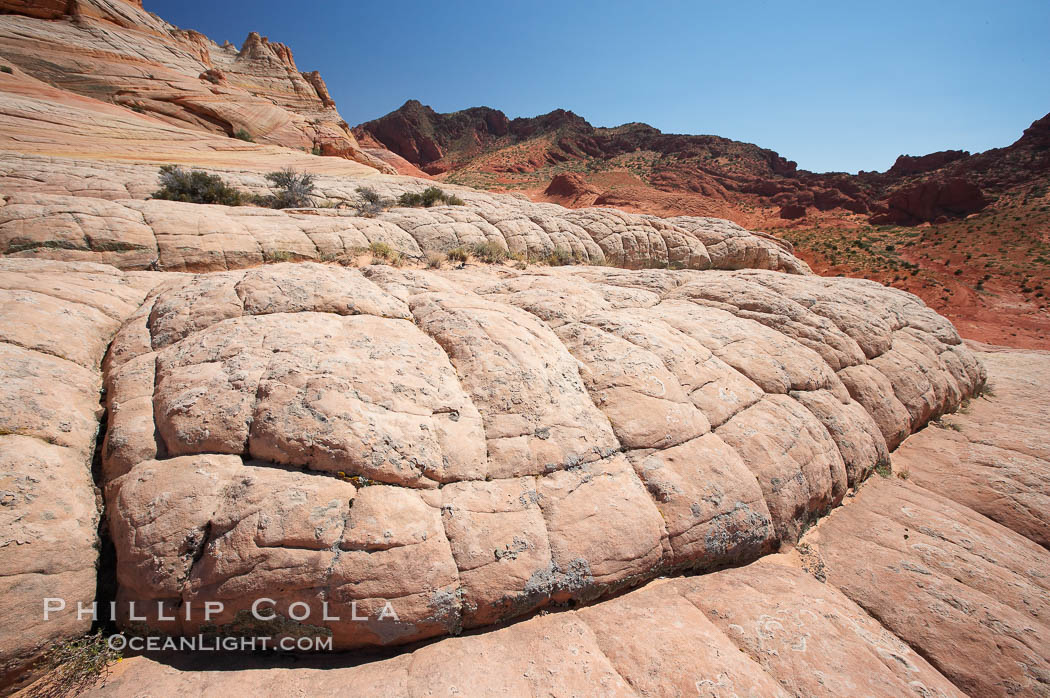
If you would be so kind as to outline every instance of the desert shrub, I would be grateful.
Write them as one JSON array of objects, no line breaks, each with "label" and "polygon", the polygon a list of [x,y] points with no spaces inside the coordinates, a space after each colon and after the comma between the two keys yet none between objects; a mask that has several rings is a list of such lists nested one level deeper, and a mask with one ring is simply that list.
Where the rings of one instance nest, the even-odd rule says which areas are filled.
[{"label": "desert shrub", "polygon": [[472,253],[475,258],[484,263],[496,264],[501,263],[508,258],[507,250],[494,241],[486,241],[486,242],[477,244],[472,248]]},{"label": "desert shrub", "polygon": [[267,198],[267,202],[270,207],[278,209],[311,207],[314,203],[315,189],[315,176],[308,173],[301,173],[289,167],[281,170],[268,173],[264,176],[275,190],[274,194]]},{"label": "desert shrub", "polygon": [[364,202],[370,204],[380,204],[382,199],[380,194],[370,187],[357,187],[357,192]]},{"label": "desert shrub", "polygon": [[9,66],[3,65],[5,66],[0,66],[0,72],[2,72],[8,74],[12,74],[13,72],[12,68]]},{"label": "desert shrub", "polygon": [[187,171],[175,165],[165,165],[160,168],[160,178],[161,188],[153,193],[152,198],[202,204],[216,204],[235,206],[241,205],[243,198],[242,193],[226,184],[219,176],[197,170]]},{"label": "desert shrub", "polygon": [[312,155],[318,156],[322,155],[322,151],[320,147],[320,146],[315,145],[310,151]]},{"label": "desert shrub", "polygon": [[370,254],[375,257],[388,258],[396,252],[386,243],[377,241],[370,244],[368,250]]},{"label": "desert shrub", "polygon": [[431,186],[424,190],[421,195],[422,205],[425,207],[430,207],[444,201],[446,197],[445,193],[437,187]]},{"label": "desert shrub", "polygon": [[270,250],[268,251],[264,251],[263,258],[265,263],[278,263],[290,261],[293,254],[285,250]]},{"label": "desert shrub", "polygon": [[961,431],[961,427],[957,424],[953,422],[949,422],[944,420],[943,416],[931,421],[932,425],[943,429],[957,431]]},{"label": "desert shrub", "polygon": [[460,263],[465,263],[469,260],[470,252],[466,249],[462,247],[458,247],[449,251],[446,256],[449,261]]},{"label": "desert shrub", "polygon": [[361,200],[357,207],[359,214],[366,217],[373,217],[384,210],[392,204],[392,202],[383,198],[378,192],[371,188],[362,186],[357,188],[357,193]]},{"label": "desert shrub", "polygon": [[41,659],[38,665],[46,673],[42,683],[43,693],[50,695],[76,695],[95,685],[100,679],[104,680],[109,673],[109,665],[122,660],[121,653],[109,647],[106,636],[100,631],[92,635],[87,635],[77,639],[64,641],[53,646]]},{"label": "desert shrub", "polygon": [[443,265],[447,258],[445,255],[435,251],[427,251],[426,258],[427,268],[434,269],[440,269]]},{"label": "desert shrub", "polygon": [[557,247],[539,261],[550,266],[564,266],[582,262],[582,256],[565,248]]},{"label": "desert shrub", "polygon": [[448,205],[463,205],[464,201],[457,196],[448,194],[439,188],[434,186],[430,186],[421,193],[407,192],[403,193],[397,200],[398,205],[404,207],[421,207],[428,208],[443,202]]},{"label": "desert shrub", "polygon": [[986,382],[976,389],[973,395],[974,399],[984,397],[992,398],[997,397],[992,385]]},{"label": "desert shrub", "polygon": [[406,207],[422,207],[422,197],[420,194],[416,193],[405,192],[399,196],[396,202],[399,206]]},{"label": "desert shrub", "polygon": [[387,262],[394,266],[400,266],[403,262],[401,254],[392,248],[387,243],[381,242],[372,242],[369,246],[368,251],[373,258],[373,263]]},{"label": "desert shrub", "polygon": [[240,128],[234,133],[234,137],[240,140],[254,143],[254,140],[252,136],[249,131],[244,128]]}]

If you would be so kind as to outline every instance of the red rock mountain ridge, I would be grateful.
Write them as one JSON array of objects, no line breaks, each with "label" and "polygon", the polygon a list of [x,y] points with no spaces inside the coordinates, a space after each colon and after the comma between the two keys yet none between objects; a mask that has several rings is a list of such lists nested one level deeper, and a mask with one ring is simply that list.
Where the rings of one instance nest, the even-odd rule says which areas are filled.
[{"label": "red rock mountain ridge", "polygon": [[[536,186],[563,172],[584,171],[592,181],[613,170],[637,180],[634,185],[666,193],[686,193],[732,204],[746,203],[778,207],[782,219],[801,218],[808,211],[843,210],[866,215],[875,223],[912,224],[964,216],[986,207],[990,195],[1050,170],[1050,152],[1047,148],[1050,115],[1035,122],[1014,145],[973,155],[961,150],[945,151],[917,157],[902,154],[887,172],[815,173],[798,169],[797,164],[768,149],[716,136],[666,134],[646,124],[632,123],[613,128],[595,127],[571,111],[557,110],[539,117],[508,119],[503,112],[483,106],[443,115],[412,99],[397,110],[353,129],[358,139],[379,144],[428,173],[475,186]],[[630,205],[631,194],[616,193],[624,186],[613,187],[608,196],[565,196],[565,182],[557,182],[548,195],[559,202],[580,201],[575,205]]]}]

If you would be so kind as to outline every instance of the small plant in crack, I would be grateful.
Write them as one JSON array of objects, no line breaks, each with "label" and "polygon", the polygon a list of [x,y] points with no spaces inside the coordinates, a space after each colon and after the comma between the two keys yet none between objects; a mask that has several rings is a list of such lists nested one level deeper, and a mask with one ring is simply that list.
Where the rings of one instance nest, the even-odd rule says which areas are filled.
[{"label": "small plant in crack", "polygon": [[286,262],[290,261],[292,258],[292,253],[285,250],[269,250],[263,252],[263,259],[264,263],[270,264]]},{"label": "small plant in crack", "polygon": [[359,475],[347,475],[347,473],[343,471],[339,471],[335,474],[342,480],[353,484],[355,487],[360,488],[383,484],[378,481]]},{"label": "small plant in crack", "polygon": [[39,660],[38,667],[46,673],[44,679],[26,694],[33,696],[48,696],[77,695],[94,686],[101,681],[103,685],[109,674],[111,665],[122,660],[121,653],[110,647],[107,636],[100,630],[95,633],[57,643]]}]

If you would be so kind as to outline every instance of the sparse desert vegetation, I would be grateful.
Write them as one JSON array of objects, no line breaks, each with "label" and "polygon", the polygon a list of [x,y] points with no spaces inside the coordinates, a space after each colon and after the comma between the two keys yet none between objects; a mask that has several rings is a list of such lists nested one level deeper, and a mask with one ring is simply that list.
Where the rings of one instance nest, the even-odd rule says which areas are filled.
[{"label": "sparse desert vegetation", "polygon": [[428,208],[437,205],[443,204],[453,206],[464,205],[465,202],[459,197],[454,194],[447,193],[435,186],[431,186],[419,193],[413,192],[407,192],[402,194],[397,200],[397,205],[404,207],[419,207]]},{"label": "sparse desert vegetation", "polygon": [[221,177],[198,170],[187,170],[175,165],[165,165],[160,168],[160,188],[152,194],[153,198],[174,201],[202,204],[217,204],[229,206],[240,206],[244,201],[246,195],[225,183]]}]

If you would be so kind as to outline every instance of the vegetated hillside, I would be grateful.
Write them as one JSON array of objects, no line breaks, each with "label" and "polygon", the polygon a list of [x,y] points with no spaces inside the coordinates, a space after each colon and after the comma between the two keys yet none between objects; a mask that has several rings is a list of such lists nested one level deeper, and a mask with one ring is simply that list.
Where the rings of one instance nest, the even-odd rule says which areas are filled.
[{"label": "vegetated hillside", "polygon": [[481,107],[443,115],[414,100],[394,112],[353,129],[362,143],[388,149],[406,162],[442,180],[488,189],[522,191],[534,199],[559,203],[570,207],[605,206],[660,215],[707,215],[727,218],[747,227],[771,229],[795,243],[799,253],[820,272],[871,278],[915,292],[977,339],[1022,346],[1050,346],[1050,317],[1043,293],[1050,256],[1050,199],[1050,114],[1034,122],[1014,144],[976,154],[954,149],[921,156],[901,155],[887,172],[810,173],[771,150],[721,137],[665,134],[645,124],[634,123],[612,128],[595,128],[575,113],[559,110],[533,118],[508,119],[500,110]]}]

